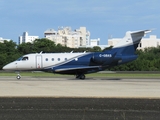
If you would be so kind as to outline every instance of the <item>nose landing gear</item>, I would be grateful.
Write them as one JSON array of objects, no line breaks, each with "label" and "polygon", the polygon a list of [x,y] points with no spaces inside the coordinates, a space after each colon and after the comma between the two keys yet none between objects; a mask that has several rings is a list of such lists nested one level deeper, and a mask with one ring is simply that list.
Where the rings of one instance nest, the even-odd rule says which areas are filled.
[{"label": "nose landing gear", "polygon": [[19,80],[21,79],[21,75],[18,73],[16,77],[18,81]]}]

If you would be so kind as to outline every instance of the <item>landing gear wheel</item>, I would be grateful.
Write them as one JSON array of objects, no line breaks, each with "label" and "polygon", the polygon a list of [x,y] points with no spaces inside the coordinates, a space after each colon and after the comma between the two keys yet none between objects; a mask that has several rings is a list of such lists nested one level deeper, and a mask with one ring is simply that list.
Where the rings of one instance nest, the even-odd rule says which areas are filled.
[{"label": "landing gear wheel", "polygon": [[80,77],[80,79],[84,79],[83,80],[85,79],[85,75],[83,73]]},{"label": "landing gear wheel", "polygon": [[77,74],[76,77],[77,79],[81,79],[84,80],[85,79],[85,75],[83,74]]},{"label": "landing gear wheel", "polygon": [[16,78],[19,80],[21,79],[21,77],[19,73]]}]

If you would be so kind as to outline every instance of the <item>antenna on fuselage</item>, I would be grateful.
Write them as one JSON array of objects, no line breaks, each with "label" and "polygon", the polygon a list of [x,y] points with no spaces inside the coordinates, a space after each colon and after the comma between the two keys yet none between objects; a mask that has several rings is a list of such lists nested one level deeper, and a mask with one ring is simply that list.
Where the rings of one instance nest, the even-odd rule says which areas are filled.
[{"label": "antenna on fuselage", "polygon": [[44,52],[42,51],[38,54],[42,54]]}]

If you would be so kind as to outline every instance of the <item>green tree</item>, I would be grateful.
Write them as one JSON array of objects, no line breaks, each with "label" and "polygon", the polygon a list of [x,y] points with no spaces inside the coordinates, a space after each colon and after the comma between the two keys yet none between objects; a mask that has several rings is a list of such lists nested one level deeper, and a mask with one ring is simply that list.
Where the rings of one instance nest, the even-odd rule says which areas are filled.
[{"label": "green tree", "polygon": [[13,61],[19,57],[20,55],[17,50],[16,48],[17,48],[16,42],[15,44],[12,40],[10,41],[4,41],[4,43],[0,43],[0,68],[1,70],[3,66],[8,63]]},{"label": "green tree", "polygon": [[101,52],[102,51],[100,47],[98,46],[94,46],[93,49],[94,52]]},{"label": "green tree", "polygon": [[41,52],[42,51],[47,53],[52,52],[54,52],[56,50],[56,46],[54,42],[48,39],[44,38],[40,39],[36,39],[33,43],[33,47],[32,48],[33,50],[31,51],[37,52]]},{"label": "green tree", "polygon": [[18,52],[22,54],[26,54],[34,52],[33,47],[34,45],[28,42],[29,43],[24,43],[20,44],[17,48]]}]

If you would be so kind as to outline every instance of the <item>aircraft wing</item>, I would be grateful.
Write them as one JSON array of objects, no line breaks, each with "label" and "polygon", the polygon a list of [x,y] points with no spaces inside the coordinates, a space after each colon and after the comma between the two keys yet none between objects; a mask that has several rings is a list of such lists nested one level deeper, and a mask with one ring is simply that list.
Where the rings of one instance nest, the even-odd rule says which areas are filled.
[{"label": "aircraft wing", "polygon": [[55,72],[58,73],[68,73],[72,74],[78,72],[89,73],[97,71],[100,71],[102,69],[101,66],[76,66],[72,67],[74,66],[70,67],[69,66],[67,67],[63,67],[54,69]]}]

